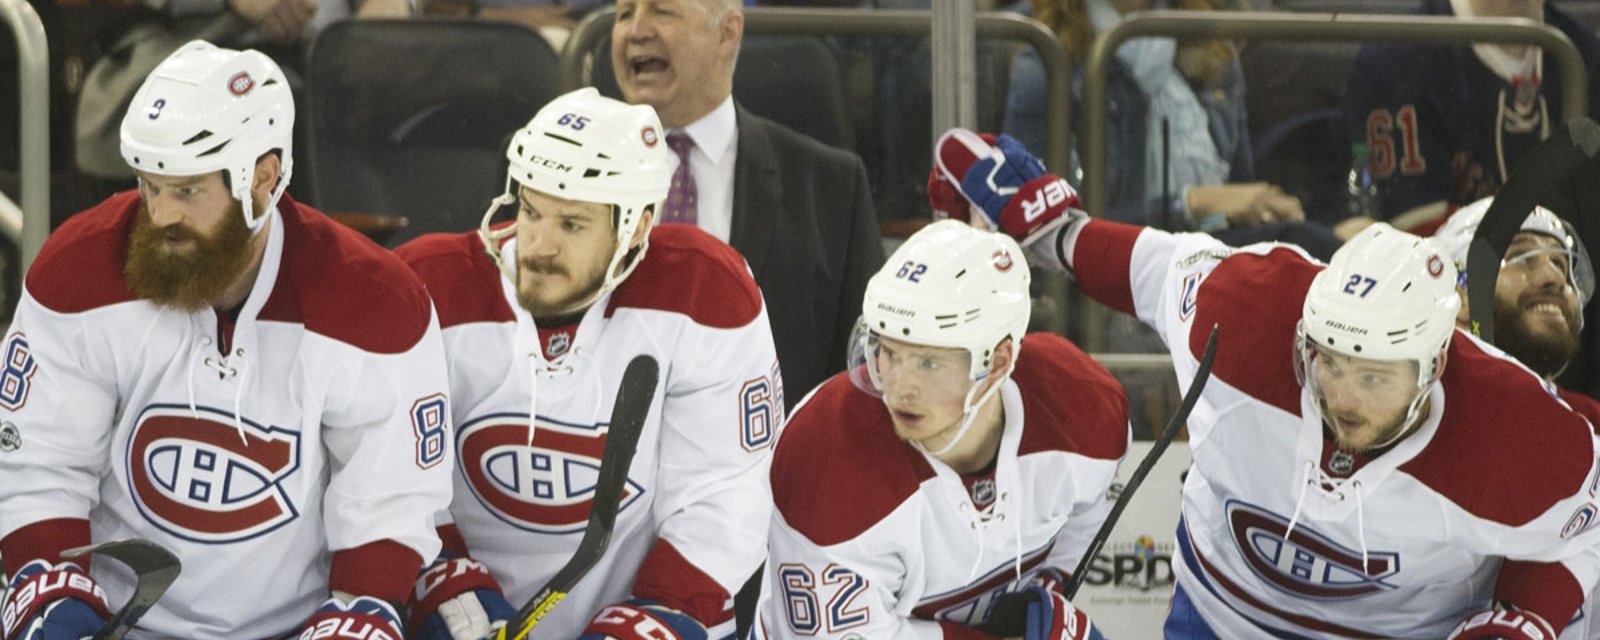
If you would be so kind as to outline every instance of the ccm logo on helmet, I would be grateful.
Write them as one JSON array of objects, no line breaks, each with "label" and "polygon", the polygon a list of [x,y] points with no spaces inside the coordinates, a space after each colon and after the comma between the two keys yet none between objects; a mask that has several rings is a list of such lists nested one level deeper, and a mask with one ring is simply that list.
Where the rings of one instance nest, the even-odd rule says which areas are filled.
[{"label": "ccm logo on helmet", "polygon": [[[531,447],[528,441],[528,418],[525,413],[486,415],[463,426],[457,435],[461,471],[479,502],[499,519],[519,529],[542,533],[569,533],[583,530],[588,520],[608,426],[567,424],[539,419]],[[631,480],[625,485],[618,512],[629,507],[643,492],[643,488]]]},{"label": "ccm logo on helmet", "polygon": [[233,75],[228,81],[228,89],[233,96],[240,97],[246,95],[254,88],[255,84],[252,77],[246,72],[242,71]]},{"label": "ccm logo on helmet", "polygon": [[1304,525],[1297,526],[1286,539],[1287,521],[1277,514],[1244,502],[1229,500],[1225,508],[1234,540],[1252,571],[1269,584],[1292,595],[1322,600],[1339,600],[1363,596],[1396,588],[1382,580],[1399,573],[1398,553],[1368,551],[1365,571],[1361,553],[1347,548],[1311,531]]},{"label": "ccm logo on helmet", "polygon": [[297,518],[299,512],[285,484],[299,467],[300,432],[261,425],[241,417],[243,440],[231,413],[200,406],[193,412],[185,405],[151,405],[140,415],[129,436],[126,458],[128,487],[138,509],[152,524],[173,535],[201,543],[222,543],[240,541],[270,532]]},{"label": "ccm logo on helmet", "polygon": [[529,162],[557,171],[568,173],[573,172],[573,167],[545,157],[534,155],[529,155]]}]

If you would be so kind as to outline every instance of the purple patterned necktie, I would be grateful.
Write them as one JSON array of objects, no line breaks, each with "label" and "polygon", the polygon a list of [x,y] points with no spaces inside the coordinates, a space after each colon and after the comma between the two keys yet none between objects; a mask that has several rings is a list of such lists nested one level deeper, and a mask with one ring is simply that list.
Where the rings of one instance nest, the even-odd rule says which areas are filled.
[{"label": "purple patterned necktie", "polygon": [[667,134],[667,143],[680,159],[679,165],[674,173],[670,190],[665,204],[661,222],[695,224],[696,220],[698,199],[697,190],[690,168],[690,151],[693,147],[693,140],[685,133],[675,132]]}]

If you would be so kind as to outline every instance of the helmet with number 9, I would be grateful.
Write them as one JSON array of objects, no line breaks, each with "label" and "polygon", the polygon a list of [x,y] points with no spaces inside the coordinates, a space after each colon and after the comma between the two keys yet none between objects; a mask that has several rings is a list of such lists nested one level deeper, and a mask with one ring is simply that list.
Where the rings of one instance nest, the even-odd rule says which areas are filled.
[{"label": "helmet with number 9", "polygon": [[850,376],[858,388],[881,397],[884,387],[875,356],[879,337],[921,346],[962,349],[970,356],[967,376],[971,383],[964,399],[964,411],[968,416],[994,392],[1011,368],[980,398],[973,397],[979,383],[988,377],[996,347],[1007,338],[1013,340],[1013,368],[1031,312],[1030,272],[1017,243],[1005,234],[979,230],[956,220],[941,220],[925,227],[909,238],[868,282],[862,306],[862,316],[852,339]]},{"label": "helmet with number 9", "polygon": [[1418,237],[1379,222],[1368,227],[1336,251],[1326,269],[1315,276],[1306,295],[1296,337],[1296,372],[1302,385],[1310,385],[1320,410],[1322,404],[1315,377],[1309,373],[1317,349],[1368,360],[1416,362],[1416,390],[1407,409],[1405,425],[1415,418],[1429,390],[1442,373],[1460,302],[1455,290],[1457,270],[1434,239]]},{"label": "helmet with number 9", "polygon": [[[292,171],[292,135],[295,113],[291,91],[279,66],[259,51],[223,49],[197,39],[174,51],[151,72],[134,96],[120,128],[121,154],[134,170],[166,176],[191,176],[221,171],[233,197],[241,203],[247,227],[256,232],[286,190]],[[280,176],[259,216],[253,207],[251,191],[256,160],[275,149],[280,153]]]},{"label": "helmet with number 9", "polygon": [[658,212],[671,187],[672,168],[660,121],[649,105],[631,105],[600,95],[596,89],[588,87],[559,96],[542,108],[527,125],[515,133],[505,155],[510,162],[505,191],[485,213],[480,229],[484,246],[513,282],[516,276],[500,253],[503,240],[514,233],[514,228],[491,229],[492,220],[500,208],[516,203],[518,185],[561,199],[611,205],[618,247],[607,265],[604,280],[595,297],[621,283],[643,258],[648,245],[648,228],[643,243],[630,253],[629,242],[644,222],[646,209]]}]

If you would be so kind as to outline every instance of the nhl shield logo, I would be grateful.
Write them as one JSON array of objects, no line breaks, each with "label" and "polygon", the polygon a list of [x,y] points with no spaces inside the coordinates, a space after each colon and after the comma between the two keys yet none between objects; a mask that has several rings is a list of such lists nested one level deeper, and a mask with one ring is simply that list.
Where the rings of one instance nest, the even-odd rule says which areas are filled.
[{"label": "nhl shield logo", "polygon": [[564,333],[555,333],[549,340],[546,347],[546,357],[552,359],[565,354],[570,347],[570,338],[568,334]]},{"label": "nhl shield logo", "polygon": [[153,405],[144,410],[129,433],[126,456],[126,481],[135,505],[147,520],[174,536],[201,543],[226,543],[249,539],[277,529],[298,517],[298,509],[284,484],[300,466],[300,432],[263,425],[242,418],[243,440],[231,413],[201,406],[192,412],[187,406]]},{"label": "nhl shield logo", "polygon": [[[587,524],[608,428],[604,425],[577,425],[539,419],[531,447],[528,441],[528,419],[526,414],[492,414],[469,422],[458,432],[459,469],[476,498],[488,511],[511,526],[527,531],[556,534],[581,532]],[[628,508],[645,490],[631,479],[624,487],[619,512]]]}]

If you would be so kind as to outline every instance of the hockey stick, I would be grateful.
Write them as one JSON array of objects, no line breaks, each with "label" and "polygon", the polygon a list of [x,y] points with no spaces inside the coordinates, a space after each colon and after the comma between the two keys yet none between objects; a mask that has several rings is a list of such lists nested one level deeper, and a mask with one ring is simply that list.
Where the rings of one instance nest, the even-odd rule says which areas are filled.
[{"label": "hockey stick", "polygon": [[659,364],[652,356],[638,355],[628,364],[622,378],[610,421],[589,517],[583,536],[574,555],[517,613],[510,623],[497,631],[494,640],[525,640],[530,632],[570,591],[605,554],[620,504],[621,495],[643,426],[651,406],[659,375]]},{"label": "hockey stick", "polygon": [[1490,344],[1494,343],[1494,292],[1504,253],[1525,220],[1541,202],[1577,169],[1600,152],[1600,125],[1585,116],[1568,121],[1555,129],[1550,136],[1528,152],[1512,171],[1485,213],[1472,238],[1467,257],[1467,294],[1471,332]]},{"label": "hockey stick", "polygon": [[171,552],[157,544],[142,539],[121,539],[66,550],[61,554],[65,557],[73,558],[94,554],[110,557],[128,566],[136,575],[136,585],[132,596],[101,630],[93,636],[93,640],[119,640],[131,630],[135,624],[163,595],[181,572],[181,563]]},{"label": "hockey stick", "polygon": [[[1089,564],[1104,544],[1134,494],[1167,448],[1175,439],[1187,419],[1208,381],[1215,356],[1219,327],[1213,325],[1195,375],[1176,413],[1170,418],[1150,450],[1130,477],[1107,517],[1088,545],[1063,590],[1063,594],[1069,601],[1073,598],[1087,576]],[[986,623],[978,627],[981,632],[1008,638],[1025,635],[1027,596],[1016,592],[1000,596]]]}]

